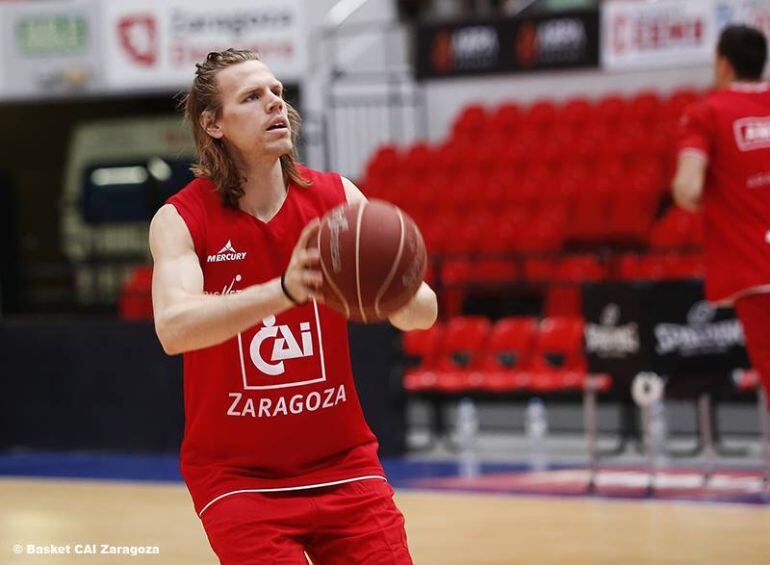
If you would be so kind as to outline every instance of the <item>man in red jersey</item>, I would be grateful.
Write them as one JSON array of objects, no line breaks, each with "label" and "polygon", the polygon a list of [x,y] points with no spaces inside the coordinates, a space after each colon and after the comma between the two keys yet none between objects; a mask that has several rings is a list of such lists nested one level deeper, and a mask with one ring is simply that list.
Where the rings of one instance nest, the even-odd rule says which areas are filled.
[{"label": "man in red jersey", "polygon": [[[150,226],[150,242],[154,260],[153,292],[156,332],[167,354],[184,353],[185,432],[180,457],[182,472],[210,542],[222,563],[305,563],[305,551],[315,563],[411,564],[402,517],[395,504],[377,456],[377,442],[364,420],[356,394],[350,363],[345,317],[323,306],[318,251],[304,249],[319,216],[339,204],[365,198],[348,179],[307,169],[296,162],[293,149],[300,116],[282,99],[282,86],[254,52],[230,49],[210,55],[199,65],[184,109],[193,131],[198,154],[195,179],[159,209]],[[405,330],[431,327],[437,315],[436,295],[424,282],[407,306],[389,318],[395,326]]]},{"label": "man in red jersey", "polygon": [[717,90],[686,110],[680,126],[678,167],[673,183],[673,195],[678,205],[689,210],[703,209],[705,225],[706,297],[716,303],[733,304],[743,327],[749,355],[766,391],[770,388],[770,243],[770,87],[761,80],[767,57],[767,40],[760,31],[746,26],[733,25],[725,28],[719,39],[714,70]]}]

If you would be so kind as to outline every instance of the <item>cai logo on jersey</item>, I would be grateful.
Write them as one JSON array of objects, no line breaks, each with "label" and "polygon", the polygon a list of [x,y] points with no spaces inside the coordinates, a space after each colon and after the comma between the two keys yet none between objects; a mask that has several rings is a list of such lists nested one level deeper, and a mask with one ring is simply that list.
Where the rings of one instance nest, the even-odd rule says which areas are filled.
[{"label": "cai logo on jersey", "polygon": [[325,381],[326,377],[320,321],[317,306],[314,302],[301,308],[294,308],[278,316],[269,316],[259,325],[238,335],[238,350],[244,388],[246,390],[259,390],[283,388],[306,385]]},{"label": "cai logo on jersey", "polygon": [[737,120],[734,124],[734,132],[738,148],[742,151],[748,151],[770,147],[770,116],[765,117],[750,117]]},{"label": "cai logo on jersey", "polygon": [[239,261],[245,259],[247,252],[237,252],[229,239],[226,244],[216,253],[207,256],[207,262],[211,263],[229,261]]}]

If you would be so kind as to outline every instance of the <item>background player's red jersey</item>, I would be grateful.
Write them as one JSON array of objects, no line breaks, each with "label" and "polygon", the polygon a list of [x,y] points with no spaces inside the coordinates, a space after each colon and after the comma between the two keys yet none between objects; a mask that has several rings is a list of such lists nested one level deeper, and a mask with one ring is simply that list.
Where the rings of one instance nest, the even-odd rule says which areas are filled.
[{"label": "background player's red jersey", "polygon": [[[365,423],[354,385],[350,362],[346,318],[330,309],[312,302],[272,316],[221,344],[184,354],[185,433],[181,453],[181,468],[199,513],[224,496],[243,490],[287,490],[384,476],[377,457],[377,441]],[[288,265],[292,251],[302,229],[311,220],[346,200],[340,176],[301,169],[303,176],[313,182],[307,189],[291,184],[285,201],[274,217],[266,223],[245,212],[224,207],[221,197],[211,182],[198,178],[170,199],[186,223],[191,234],[204,276],[204,292],[212,294],[228,294],[279,277]]]},{"label": "background player's red jersey", "polygon": [[690,107],[684,115],[680,128],[679,152],[693,152],[709,160],[703,195],[703,207],[705,226],[706,293],[708,300],[723,301],[735,298],[746,292],[770,290],[770,90],[767,84],[745,84],[718,91]]}]

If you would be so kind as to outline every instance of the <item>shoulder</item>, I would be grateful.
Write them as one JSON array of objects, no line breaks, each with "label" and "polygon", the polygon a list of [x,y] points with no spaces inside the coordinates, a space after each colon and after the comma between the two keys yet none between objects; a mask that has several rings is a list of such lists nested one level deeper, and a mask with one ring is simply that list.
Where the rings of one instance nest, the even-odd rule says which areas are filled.
[{"label": "shoulder", "polygon": [[189,244],[192,248],[192,238],[191,233],[186,223],[176,207],[171,204],[165,204],[159,208],[151,220],[149,232],[150,245],[154,255],[158,255],[163,250],[169,248],[169,244],[173,242],[180,244]]},{"label": "shoulder", "polygon": [[197,201],[202,203],[206,203],[219,200],[219,194],[215,184],[209,179],[200,177],[194,179],[167,200],[167,203],[173,203],[176,201],[181,201],[190,202]]},{"label": "shoulder", "polygon": [[345,190],[343,184],[342,178],[338,173],[318,171],[302,165],[298,165],[297,170],[301,177],[309,182],[309,186],[302,190],[305,197],[318,202],[324,207],[332,207],[345,201]]},{"label": "shoulder", "polygon": [[714,119],[716,115],[716,109],[720,104],[721,97],[721,92],[716,92],[707,95],[703,98],[692,103],[685,108],[681,116],[680,125],[685,127],[698,126],[702,127],[710,124]]},{"label": "shoulder", "polygon": [[338,173],[330,172],[325,172],[312,169],[304,165],[297,164],[297,170],[302,178],[308,181],[312,185],[318,184],[323,186],[331,184],[334,185],[341,185],[341,178]]}]

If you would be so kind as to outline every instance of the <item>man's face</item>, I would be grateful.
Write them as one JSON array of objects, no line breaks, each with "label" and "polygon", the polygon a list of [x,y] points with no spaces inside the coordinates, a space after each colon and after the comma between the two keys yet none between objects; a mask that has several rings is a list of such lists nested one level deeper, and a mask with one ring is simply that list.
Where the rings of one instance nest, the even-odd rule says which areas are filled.
[{"label": "man's face", "polygon": [[206,127],[207,132],[213,137],[221,139],[239,155],[246,157],[257,154],[276,158],[288,153],[293,149],[286,104],[282,98],[283,87],[265,64],[259,61],[246,61],[226,68],[218,73],[217,78],[222,106],[220,117]]}]

